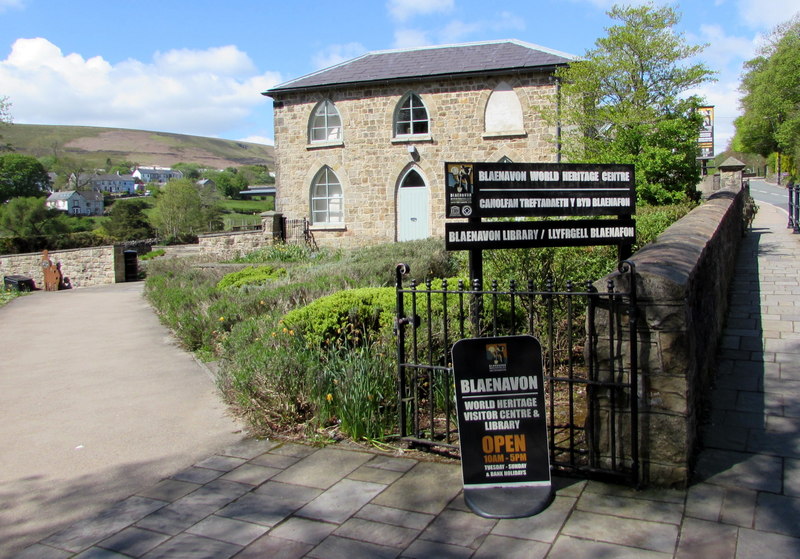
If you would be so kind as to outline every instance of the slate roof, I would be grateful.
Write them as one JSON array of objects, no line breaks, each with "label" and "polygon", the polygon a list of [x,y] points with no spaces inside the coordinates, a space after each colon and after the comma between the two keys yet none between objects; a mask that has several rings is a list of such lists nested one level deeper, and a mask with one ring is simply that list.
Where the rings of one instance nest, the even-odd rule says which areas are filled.
[{"label": "slate roof", "polygon": [[519,71],[545,70],[577,60],[575,56],[539,46],[515,40],[498,41],[371,52],[354,59],[278,85],[262,94],[270,96],[301,90],[339,87],[357,83],[411,81],[419,79]]},{"label": "slate roof", "polygon": [[49,195],[47,199],[48,201],[63,200],[67,200],[76,194],[76,191],[57,191]]}]

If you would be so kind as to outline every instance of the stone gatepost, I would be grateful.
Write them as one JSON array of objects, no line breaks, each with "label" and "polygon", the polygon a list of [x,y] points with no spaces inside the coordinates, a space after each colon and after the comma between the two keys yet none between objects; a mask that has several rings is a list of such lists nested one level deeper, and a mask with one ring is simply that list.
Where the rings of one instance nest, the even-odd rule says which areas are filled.
[{"label": "stone gatepost", "polygon": [[271,211],[260,213],[263,234],[273,242],[283,240],[283,225],[282,227],[283,214],[279,212]]},{"label": "stone gatepost", "polygon": [[721,188],[737,188],[742,184],[743,178],[743,172],[746,167],[746,165],[734,157],[730,157],[719,165]]},{"label": "stone gatepost", "polygon": [[[638,399],[639,413],[639,450],[641,481],[646,485],[684,488],[688,485],[698,444],[700,413],[708,394],[716,364],[717,351],[727,312],[727,294],[744,228],[743,209],[746,190],[727,189],[714,194],[703,204],[669,228],[653,243],[642,248],[630,259],[635,265],[639,379]],[[630,374],[630,348],[627,316],[611,316],[601,308],[596,319],[598,353],[597,380],[627,381]],[[590,425],[592,442],[602,462],[610,461],[611,436],[616,437],[617,444],[630,445],[631,422],[629,413],[619,414],[614,425],[609,421],[611,401],[619,402],[620,395],[601,385],[594,388],[595,423]],[[615,273],[594,284],[599,292],[607,291],[607,281],[613,281],[616,292],[627,293],[630,289],[631,274]],[[621,353],[623,358],[610,358]],[[615,348],[608,347],[611,339]]]}]

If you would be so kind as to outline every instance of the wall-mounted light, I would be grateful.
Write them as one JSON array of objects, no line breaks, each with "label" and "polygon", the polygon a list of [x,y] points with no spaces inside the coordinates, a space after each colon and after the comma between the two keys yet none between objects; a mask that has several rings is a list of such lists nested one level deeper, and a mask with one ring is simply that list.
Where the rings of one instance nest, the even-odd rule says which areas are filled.
[{"label": "wall-mounted light", "polygon": [[408,144],[407,148],[408,152],[414,161],[418,161],[420,156],[420,155],[415,145]]}]

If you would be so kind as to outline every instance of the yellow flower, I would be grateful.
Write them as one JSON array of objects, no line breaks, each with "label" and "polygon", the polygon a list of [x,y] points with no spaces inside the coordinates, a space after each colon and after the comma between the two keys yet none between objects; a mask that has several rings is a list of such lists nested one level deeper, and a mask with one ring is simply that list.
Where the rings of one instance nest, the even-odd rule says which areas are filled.
[{"label": "yellow flower", "polygon": [[333,399],[333,395],[330,393],[329,392],[326,396],[326,400],[329,402],[331,402]]},{"label": "yellow flower", "polygon": [[226,319],[224,317],[220,317],[219,320],[221,322],[222,322]]},{"label": "yellow flower", "polygon": [[276,337],[277,335],[277,333],[273,331],[271,335],[273,336],[271,337]]},{"label": "yellow flower", "polygon": [[289,332],[288,332],[290,336],[293,336],[294,335],[294,331],[293,330],[289,330]]},{"label": "yellow flower", "polygon": [[288,331],[288,330],[285,326],[282,331],[285,333],[289,332]]}]

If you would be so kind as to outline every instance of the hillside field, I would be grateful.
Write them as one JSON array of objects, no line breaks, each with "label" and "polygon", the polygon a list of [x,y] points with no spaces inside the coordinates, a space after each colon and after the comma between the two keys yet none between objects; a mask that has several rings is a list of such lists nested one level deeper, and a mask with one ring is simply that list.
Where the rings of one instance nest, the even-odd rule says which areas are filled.
[{"label": "hillside field", "polygon": [[49,156],[74,157],[93,162],[99,167],[104,166],[107,160],[118,161],[130,161],[143,166],[171,166],[177,163],[195,163],[215,169],[245,165],[266,165],[272,167],[274,160],[274,146],[214,138],[150,131],[97,127],[14,124],[2,130],[3,143],[10,143],[16,152],[37,157]]}]

